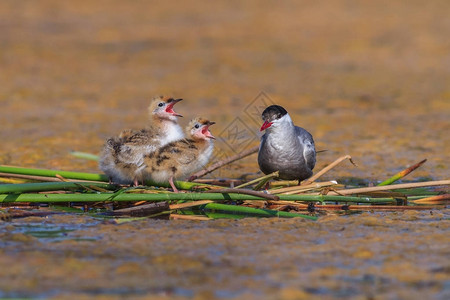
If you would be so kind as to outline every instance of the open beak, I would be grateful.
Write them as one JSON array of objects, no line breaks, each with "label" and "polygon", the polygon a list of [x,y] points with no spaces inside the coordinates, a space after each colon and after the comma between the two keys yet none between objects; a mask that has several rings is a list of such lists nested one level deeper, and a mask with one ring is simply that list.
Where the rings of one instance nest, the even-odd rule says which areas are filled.
[{"label": "open beak", "polygon": [[211,133],[209,130],[209,128],[210,126],[215,124],[215,122],[208,121],[203,127],[202,130],[202,134],[207,137],[212,139],[216,139]]},{"label": "open beak", "polygon": [[271,122],[265,121],[262,126],[261,125],[260,131],[262,131],[270,127],[273,123]]},{"label": "open beak", "polygon": [[166,108],[166,112],[178,117],[182,117],[182,115],[177,113],[173,110],[174,105],[184,99],[175,99],[173,100],[168,104]]}]

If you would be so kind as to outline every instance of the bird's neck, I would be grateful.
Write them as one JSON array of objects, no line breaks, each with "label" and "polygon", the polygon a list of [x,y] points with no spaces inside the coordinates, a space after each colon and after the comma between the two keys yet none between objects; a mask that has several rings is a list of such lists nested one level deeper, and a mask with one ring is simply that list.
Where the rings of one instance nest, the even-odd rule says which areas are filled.
[{"label": "bird's neck", "polygon": [[278,124],[278,126],[272,126],[267,129],[270,136],[277,138],[287,139],[295,135],[295,127],[291,119],[289,118],[284,120],[283,121],[283,122]]},{"label": "bird's neck", "polygon": [[198,149],[198,162],[202,165],[206,165],[208,162],[212,154],[214,146],[214,142],[211,138],[206,140],[201,140],[195,141],[195,143]]},{"label": "bird's neck", "polygon": [[213,140],[209,139],[196,139],[198,140],[194,140],[194,142],[197,147],[200,153],[201,152],[202,152],[208,149],[208,148],[213,146]]},{"label": "bird's neck", "polygon": [[179,125],[176,120],[169,119],[153,118],[150,126],[154,128],[168,141],[165,142],[169,142],[177,140],[184,138],[184,134],[182,129]]}]

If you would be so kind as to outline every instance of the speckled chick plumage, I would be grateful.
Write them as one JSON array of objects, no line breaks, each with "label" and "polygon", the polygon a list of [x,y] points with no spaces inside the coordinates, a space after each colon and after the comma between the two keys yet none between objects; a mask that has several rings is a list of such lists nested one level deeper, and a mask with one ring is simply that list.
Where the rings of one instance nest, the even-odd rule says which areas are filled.
[{"label": "speckled chick plumage", "polygon": [[144,178],[152,180],[159,183],[170,182],[174,179],[181,180],[186,178],[190,175],[202,169],[208,162],[212,154],[214,146],[214,138],[209,131],[209,127],[215,123],[203,118],[195,118],[190,122],[186,128],[186,134],[187,138],[182,139],[167,144],[156,151],[145,155],[144,160],[146,167],[144,171]]},{"label": "speckled chick plumage", "polygon": [[184,133],[177,121],[177,117],[181,116],[173,111],[173,105],[182,100],[164,96],[160,96],[153,99],[149,106],[150,123],[146,128],[139,130],[124,130],[117,136],[112,137],[107,140],[102,150],[99,162],[99,168],[115,183],[128,184],[133,183],[136,185],[138,181],[142,180],[142,171],[145,167],[144,162],[144,156],[154,152],[159,148],[173,141],[184,138]]},{"label": "speckled chick plumage", "polygon": [[312,135],[303,128],[294,125],[291,118],[287,112],[283,107],[276,105],[268,106],[261,115],[264,122],[260,130],[267,130],[261,138],[260,146],[258,154],[258,163],[261,170],[265,175],[279,170],[279,178],[287,180],[297,180],[302,181],[312,176],[312,171],[316,162],[316,154],[314,141]]}]

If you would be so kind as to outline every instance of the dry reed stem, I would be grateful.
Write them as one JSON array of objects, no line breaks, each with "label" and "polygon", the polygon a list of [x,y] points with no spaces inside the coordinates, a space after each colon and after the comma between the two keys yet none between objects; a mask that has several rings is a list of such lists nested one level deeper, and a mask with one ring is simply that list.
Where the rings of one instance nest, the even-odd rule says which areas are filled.
[{"label": "dry reed stem", "polygon": [[69,180],[65,178],[58,174],[56,174],[55,177],[61,181],[64,182],[69,182]]},{"label": "dry reed stem", "polygon": [[433,206],[406,206],[384,205],[316,205],[315,204],[314,209],[321,210],[350,210],[354,211],[361,210],[425,210],[437,208]]},{"label": "dry reed stem", "polygon": [[209,217],[203,216],[185,215],[175,214],[170,214],[170,219],[177,220],[193,220],[202,221],[211,220]]},{"label": "dry reed stem", "polygon": [[442,195],[439,195],[425,198],[414,200],[410,200],[410,202],[417,204],[444,204],[450,201],[450,194],[446,194]]},{"label": "dry reed stem", "polygon": [[252,180],[237,186],[234,188],[242,188],[253,184],[256,183],[266,180],[271,180],[269,179],[275,178],[279,176],[279,171],[277,171],[272,173],[271,173],[258,178]]},{"label": "dry reed stem", "polygon": [[294,186],[298,186],[298,180],[277,180],[279,181],[274,181],[270,182],[270,186],[271,188],[278,187],[285,187]]},{"label": "dry reed stem", "polygon": [[207,168],[193,174],[189,180],[190,181],[194,180],[194,179],[202,177],[207,174],[213,172],[213,171],[233,162],[237,160],[241,159],[254,153],[258,152],[260,146],[256,146],[249,149],[243,151],[235,155],[233,155],[215,163]]},{"label": "dry reed stem", "polygon": [[344,156],[339,158],[332,163],[327,166],[317,173],[308,179],[301,183],[301,185],[308,185],[312,183],[318,179],[320,177],[342,162],[343,161],[347,159],[355,166],[357,166],[353,161],[350,155],[346,155]]},{"label": "dry reed stem", "polygon": [[295,206],[301,208],[307,208],[308,206],[308,204],[300,203],[292,201],[288,201],[284,200],[272,201],[272,200],[267,202],[272,205],[288,205]]},{"label": "dry reed stem", "polygon": [[327,195],[342,195],[361,194],[378,191],[394,190],[399,189],[405,189],[423,187],[439,186],[446,185],[450,185],[450,180],[442,180],[440,181],[433,181],[414,183],[399,184],[383,186],[378,186],[362,188],[349,189],[345,189],[334,191],[330,191]]},{"label": "dry reed stem", "polygon": [[193,207],[202,205],[214,202],[215,201],[209,200],[200,200],[202,201],[188,202],[189,203],[173,204],[169,205],[170,210],[181,209]]},{"label": "dry reed stem", "polygon": [[330,181],[326,182],[314,183],[308,185],[300,186],[295,186],[278,189],[276,189],[268,190],[269,193],[274,194],[294,194],[304,192],[311,190],[319,189],[325,187],[333,186],[339,184],[335,181]]}]

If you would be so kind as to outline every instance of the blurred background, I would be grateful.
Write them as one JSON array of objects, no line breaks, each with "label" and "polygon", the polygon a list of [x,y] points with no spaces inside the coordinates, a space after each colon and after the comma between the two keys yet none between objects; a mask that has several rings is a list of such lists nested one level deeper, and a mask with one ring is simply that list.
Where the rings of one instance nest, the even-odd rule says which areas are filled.
[{"label": "blurred background", "polygon": [[[227,155],[234,151],[229,145],[228,129],[233,126],[246,131],[241,149],[258,144],[257,136],[261,124],[244,111],[267,101],[285,106],[297,125],[306,128],[314,135],[317,148],[329,150],[319,155],[316,171],[342,155],[350,154],[360,167],[344,164],[326,175],[329,179],[348,177],[382,180],[407,166],[426,158],[429,162],[407,178],[415,180],[425,178],[442,179],[448,176],[450,145],[450,2],[446,0],[419,1],[411,0],[350,1],[346,0],[310,1],[75,1],[42,0],[38,1],[2,0],[0,4],[0,109],[1,131],[0,164],[92,172],[99,172],[96,163],[75,158],[69,154],[71,150],[98,153],[105,139],[123,129],[144,127],[148,119],[147,107],[152,96],[166,94],[185,99],[175,109],[183,115],[182,124],[199,114],[217,122],[212,131],[220,137],[216,148]],[[213,175],[234,177],[259,172],[255,155]]]}]

